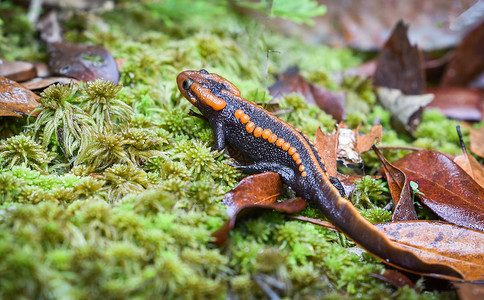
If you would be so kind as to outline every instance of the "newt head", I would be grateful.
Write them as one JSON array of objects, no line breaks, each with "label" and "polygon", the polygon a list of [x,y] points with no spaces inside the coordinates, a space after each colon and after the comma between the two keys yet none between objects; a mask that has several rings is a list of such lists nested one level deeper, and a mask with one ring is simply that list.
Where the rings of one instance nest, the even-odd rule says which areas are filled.
[{"label": "newt head", "polygon": [[177,84],[180,91],[187,100],[202,111],[208,108],[217,111],[222,110],[227,104],[223,98],[233,96],[240,97],[240,92],[231,82],[220,76],[203,69],[199,71],[182,71],[177,77]]}]

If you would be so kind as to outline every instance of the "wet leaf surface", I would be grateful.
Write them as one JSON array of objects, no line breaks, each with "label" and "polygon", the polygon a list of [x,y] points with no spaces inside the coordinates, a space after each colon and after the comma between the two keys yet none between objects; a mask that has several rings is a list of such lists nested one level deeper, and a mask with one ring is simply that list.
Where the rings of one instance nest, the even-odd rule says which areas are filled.
[{"label": "wet leaf surface", "polygon": [[111,54],[103,47],[78,44],[74,44],[66,42],[49,43],[47,47],[49,58],[49,66],[52,72],[59,75],[70,77],[83,81],[93,81],[100,78],[117,84],[119,80],[120,75],[115,61]]},{"label": "wet leaf surface", "polygon": [[382,232],[391,240],[399,246],[415,253],[423,260],[428,263],[435,264],[441,264],[449,266],[457,270],[463,275],[464,279],[469,281],[480,280],[484,280],[484,247],[482,247],[484,239],[484,233],[466,228],[447,223],[431,221],[414,221],[412,222],[404,222],[380,224],[376,224],[375,227]]},{"label": "wet leaf surface", "polygon": [[338,122],[342,120],[345,112],[345,96],[344,92],[334,92],[319,86],[317,86],[309,82],[299,74],[299,70],[295,67],[292,67],[282,74],[278,76],[278,80],[276,83],[269,87],[269,92],[275,99],[291,93],[299,93],[305,98],[308,103],[317,105],[319,107],[324,111],[332,116]]},{"label": "wet leaf surface", "polygon": [[272,209],[289,213],[298,212],[304,209],[306,205],[306,201],[300,198],[289,200],[282,202],[276,202],[277,198],[280,194],[282,189],[282,181],[277,173],[268,172],[249,176],[245,178],[233,189],[224,197],[223,204],[227,205],[227,210],[230,220],[226,223],[218,230],[211,235],[215,238],[215,245],[222,245],[227,239],[230,231],[234,226],[237,218],[256,209]]},{"label": "wet leaf surface", "polygon": [[28,115],[40,104],[35,100],[40,97],[29,90],[25,88],[16,82],[1,76],[0,77],[0,116],[11,116],[20,117],[21,114]]},{"label": "wet leaf surface", "polygon": [[374,150],[382,164],[382,168],[386,177],[392,198],[395,204],[395,208],[392,217],[392,222],[401,221],[417,220],[417,215],[413,205],[411,194],[411,190],[408,179],[404,172],[387,161],[376,146]]},{"label": "wet leaf surface", "polygon": [[454,162],[445,155],[439,152],[426,150],[416,152],[412,153],[393,163],[394,166],[402,170],[407,176],[408,180],[414,181],[418,183],[419,189],[424,195],[418,195],[424,205],[428,207],[441,218],[452,223],[469,228],[484,231],[484,189],[461,168]]}]

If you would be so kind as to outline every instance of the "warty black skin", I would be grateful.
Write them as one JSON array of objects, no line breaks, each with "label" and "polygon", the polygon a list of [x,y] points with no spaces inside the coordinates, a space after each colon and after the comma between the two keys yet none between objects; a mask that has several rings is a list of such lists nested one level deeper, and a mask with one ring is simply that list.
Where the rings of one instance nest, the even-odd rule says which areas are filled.
[{"label": "warty black skin", "polygon": [[[400,247],[394,245],[371,224],[363,218],[349,201],[341,197],[340,191],[331,182],[338,184],[338,180],[331,180],[326,173],[320,158],[312,143],[300,132],[291,125],[283,121],[261,107],[240,97],[240,92],[234,85],[222,77],[209,73],[205,70],[198,71],[184,71],[177,76],[177,83],[180,91],[206,118],[212,127],[215,141],[214,149],[223,150],[227,143],[236,148],[255,163],[248,166],[236,166],[247,173],[274,172],[279,174],[285,183],[293,189],[297,195],[304,198],[324,213],[330,221],[350,238],[371,253],[375,254],[381,260],[393,266],[401,266],[407,269],[423,273],[432,273],[438,270],[440,274],[448,274],[455,277],[462,277],[458,272],[451,268],[440,264],[428,264],[422,261],[412,253]],[[295,147],[305,167],[306,177],[301,176],[298,166],[289,154],[276,145],[261,137],[257,137],[246,131],[246,125],[241,123],[234,115],[238,109],[243,110],[256,125],[264,129],[269,129],[279,137],[290,143],[291,147]],[[219,110],[215,110],[196,94],[197,89],[206,91],[205,96],[223,100],[225,106]]]}]

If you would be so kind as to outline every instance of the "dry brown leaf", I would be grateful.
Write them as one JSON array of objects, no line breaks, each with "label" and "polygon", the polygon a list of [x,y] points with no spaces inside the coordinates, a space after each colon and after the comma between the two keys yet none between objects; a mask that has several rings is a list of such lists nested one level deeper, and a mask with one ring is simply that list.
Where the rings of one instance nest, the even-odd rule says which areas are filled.
[{"label": "dry brown leaf", "polygon": [[214,244],[221,246],[227,239],[230,231],[235,225],[236,219],[242,215],[247,213],[249,209],[272,209],[289,213],[298,212],[304,209],[306,205],[306,200],[299,198],[276,203],[277,198],[282,190],[282,181],[278,173],[268,172],[249,176],[240,181],[236,187],[226,194],[223,202],[227,207],[227,212],[230,218],[222,227],[212,234],[215,239]]},{"label": "dry brown leaf", "polygon": [[484,157],[484,127],[483,127],[479,129],[471,129],[470,132],[470,148],[471,152],[482,157]]},{"label": "dry brown leaf", "polygon": [[[382,125],[378,124],[377,124],[373,126],[372,127],[369,133],[361,136],[358,134],[356,135],[357,141],[357,147],[358,151],[360,154],[364,152],[368,151],[372,148],[374,144],[377,144],[381,142],[382,134],[383,130]],[[375,139],[377,139],[376,143]]]},{"label": "dry brown leaf", "polygon": [[392,217],[392,221],[404,221],[417,220],[417,215],[413,205],[410,189],[409,180],[404,172],[387,161],[380,152],[376,146],[373,149],[380,160],[386,177],[392,198],[395,204],[395,208]]},{"label": "dry brown leaf", "polygon": [[471,155],[467,153],[462,154],[455,157],[454,162],[457,164],[468,174],[482,187],[484,188],[484,167]]},{"label": "dry brown leaf", "polygon": [[418,47],[411,45],[407,36],[408,25],[404,25],[403,21],[399,21],[393,30],[392,34],[381,50],[378,56],[377,68],[373,77],[373,82],[375,86],[383,87],[400,90],[404,95],[419,95],[423,93],[425,85],[425,80],[423,70],[423,60],[422,55]]},{"label": "dry brown leaf", "polygon": [[33,90],[42,90],[53,84],[61,83],[62,84],[68,84],[72,82],[78,84],[79,82],[78,80],[68,77],[50,77],[42,78],[38,77],[31,80],[22,83],[22,85],[28,89]]},{"label": "dry brown leaf", "polygon": [[293,67],[278,76],[278,81],[268,88],[270,93],[275,99],[281,97],[287,94],[296,93],[300,94],[305,98],[308,103],[314,104],[321,108],[322,110],[331,115],[335,120],[340,121],[343,119],[345,111],[345,101],[346,97],[344,92],[335,92],[308,82],[305,78],[301,76],[297,67]]},{"label": "dry brown leaf", "polygon": [[316,134],[314,143],[323,162],[324,163],[327,174],[332,177],[337,177],[337,134],[327,134],[327,135],[322,132],[319,126]]},{"label": "dry brown leaf", "polygon": [[481,20],[479,24],[471,31],[464,38],[454,51],[455,52],[445,71],[441,81],[441,86],[465,86],[470,82],[484,70],[484,53],[483,49],[484,41],[484,21]]}]

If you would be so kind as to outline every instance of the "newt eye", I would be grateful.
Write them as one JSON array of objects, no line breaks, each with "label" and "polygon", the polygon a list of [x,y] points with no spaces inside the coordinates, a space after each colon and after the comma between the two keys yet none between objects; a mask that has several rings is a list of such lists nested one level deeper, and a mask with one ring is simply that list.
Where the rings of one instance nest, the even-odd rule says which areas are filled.
[{"label": "newt eye", "polygon": [[199,72],[203,74],[209,74],[209,72],[207,70],[203,69],[202,68]]},{"label": "newt eye", "polygon": [[186,90],[188,90],[192,84],[194,82],[190,79],[188,78],[184,80],[182,84],[182,87]]}]

